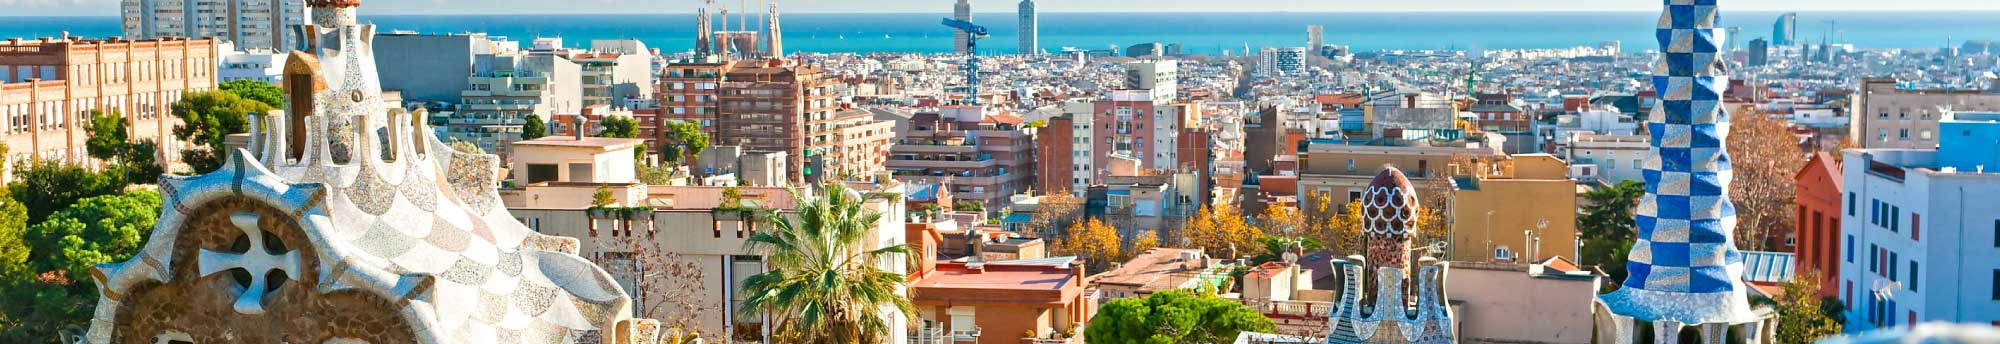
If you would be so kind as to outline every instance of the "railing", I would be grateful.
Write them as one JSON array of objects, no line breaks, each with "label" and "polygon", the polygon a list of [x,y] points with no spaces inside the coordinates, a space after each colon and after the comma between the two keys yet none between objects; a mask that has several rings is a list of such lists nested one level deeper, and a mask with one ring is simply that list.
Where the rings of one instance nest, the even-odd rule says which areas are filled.
[{"label": "railing", "polygon": [[920,329],[908,336],[910,344],[946,344],[950,342],[942,329],[930,328]]},{"label": "railing", "polygon": [[1262,314],[1281,317],[1296,318],[1325,319],[1335,306],[1332,302],[1305,301],[1241,300],[1243,304]]}]

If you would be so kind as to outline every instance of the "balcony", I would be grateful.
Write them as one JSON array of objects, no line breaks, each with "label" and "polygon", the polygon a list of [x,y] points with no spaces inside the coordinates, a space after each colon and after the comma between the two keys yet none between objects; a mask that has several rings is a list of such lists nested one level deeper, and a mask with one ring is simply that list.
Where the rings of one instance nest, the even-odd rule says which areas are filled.
[{"label": "balcony", "polygon": [[968,169],[987,168],[999,166],[998,161],[990,158],[976,159],[946,160],[938,160],[934,158],[928,160],[924,159],[929,157],[920,157],[919,159],[913,160],[892,160],[888,162],[891,167],[937,169]]},{"label": "balcony", "polygon": [[1243,300],[1242,303],[1259,313],[1264,314],[1268,317],[1273,318],[1315,320],[1326,320],[1336,304],[1331,302],[1309,301],[1282,301],[1260,300]]},{"label": "balcony", "polygon": [[958,154],[965,154],[976,153],[979,147],[972,145],[921,144],[905,143],[896,144],[892,149],[892,154],[900,154],[904,153],[915,154],[937,153]]}]

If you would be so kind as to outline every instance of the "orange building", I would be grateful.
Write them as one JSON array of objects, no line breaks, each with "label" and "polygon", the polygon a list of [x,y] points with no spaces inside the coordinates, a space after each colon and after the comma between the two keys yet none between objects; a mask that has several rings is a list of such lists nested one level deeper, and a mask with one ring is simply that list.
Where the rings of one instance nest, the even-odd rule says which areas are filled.
[{"label": "orange building", "polygon": [[170,114],[169,106],[184,94],[215,89],[217,66],[214,39],[193,40],[178,38],[132,41],[117,39],[95,40],[71,37],[62,39],[46,38],[35,40],[10,39],[0,42],[0,130],[12,156],[82,162],[88,157],[83,146],[89,135],[84,126],[92,109],[125,115],[128,131],[134,140],[158,140],[166,161],[170,161],[178,146],[168,138],[168,132],[177,122]]},{"label": "orange building", "polygon": [[[1046,343],[1081,343],[1083,329],[1097,310],[1092,296],[1086,292],[1087,279],[1080,260],[1073,257],[987,262],[937,262],[934,255],[919,256],[919,267],[911,275],[922,277],[911,284],[911,298],[920,322],[911,342],[941,343],[1018,344],[1031,337]],[[924,244],[918,244],[917,252],[935,252]],[[912,240],[921,240],[932,236],[912,234]],[[922,228],[909,228],[915,232],[923,232]]]},{"label": "orange building", "polygon": [[1842,236],[1840,220],[1842,203],[1841,168],[1831,155],[1822,152],[1814,154],[1795,176],[1796,187],[1795,192],[1796,215],[1795,230],[1786,241],[1791,241],[1790,246],[1776,246],[1782,248],[1790,248],[1796,255],[1797,271],[1819,271],[1820,296],[1831,297],[1837,294],[1840,287],[1836,281],[1839,268],[1839,241]]}]

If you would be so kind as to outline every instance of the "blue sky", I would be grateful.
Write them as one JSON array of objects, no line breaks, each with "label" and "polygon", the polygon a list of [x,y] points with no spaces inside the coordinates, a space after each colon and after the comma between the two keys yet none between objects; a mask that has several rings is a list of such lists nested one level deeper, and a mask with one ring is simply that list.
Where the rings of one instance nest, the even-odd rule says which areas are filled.
[{"label": "blue sky", "polygon": [[[1449,11],[1649,11],[1658,9],[1660,0],[1433,0],[1411,1],[1351,0],[1257,0],[1220,2],[1213,0],[1040,0],[1039,7],[1048,12],[1262,12],[1279,11],[1310,12]],[[702,0],[364,0],[364,13],[385,14],[440,14],[495,13],[518,14],[568,13],[689,13]],[[1988,0],[1722,0],[1729,10],[1835,11],[1875,11],[2000,10],[2000,1]],[[916,12],[931,13],[950,12],[953,0],[782,0],[781,7],[786,13]],[[111,16],[116,14],[118,0],[0,0],[0,16]],[[1018,0],[973,0],[976,12],[1011,12]],[[758,9],[764,0],[747,0],[751,7]],[[739,0],[717,0],[734,5]]]}]

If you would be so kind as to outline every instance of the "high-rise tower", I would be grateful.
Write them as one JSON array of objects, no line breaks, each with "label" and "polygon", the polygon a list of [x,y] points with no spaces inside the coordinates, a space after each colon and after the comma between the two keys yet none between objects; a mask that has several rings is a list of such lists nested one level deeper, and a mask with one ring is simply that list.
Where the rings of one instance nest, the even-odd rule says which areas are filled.
[{"label": "high-rise tower", "polygon": [[[972,22],[972,10],[969,0],[958,0],[954,8],[954,19],[965,22]],[[969,54],[973,52],[968,51],[968,46],[969,34],[963,31],[958,31],[954,33],[954,51],[959,54]]]},{"label": "high-rise tower", "polygon": [[769,3],[767,18],[767,25],[766,30],[767,34],[765,51],[771,58],[783,58],[785,55],[783,47],[778,6],[776,2]]},{"label": "high-rise tower", "polygon": [[1779,16],[1774,24],[1772,40],[1771,44],[1778,46],[1792,46],[1797,44],[1797,13],[1786,13]]},{"label": "high-rise tower", "polygon": [[1041,51],[1039,47],[1038,28],[1039,22],[1035,4],[1033,0],[1022,0],[1019,4],[1018,10],[1019,20],[1019,54],[1024,55],[1038,55]]},{"label": "high-rise tower", "polygon": [[1742,277],[1744,270],[1743,254],[1734,246],[1735,210],[1731,197],[1732,163],[1725,146],[1729,133],[1729,112],[1720,101],[1729,84],[1727,60],[1720,52],[1726,33],[1719,23],[1717,0],[1664,0],[1665,8],[1655,33],[1662,53],[1651,81],[1659,98],[1645,125],[1653,136],[1642,166],[1646,187],[1635,214],[1637,234],[1626,264],[1629,274],[1618,290],[1599,296],[1599,301],[1614,316],[1609,328],[1628,341],[1638,332],[1632,328],[1643,322],[1653,325],[1653,343],[1678,343],[1683,326],[1697,326],[1704,343],[1724,343],[1731,326],[1746,325],[1745,332],[1755,336],[1761,332],[1760,317],[1750,310]]},{"label": "high-rise tower", "polygon": [[1324,55],[1323,47],[1324,45],[1324,26],[1320,25],[1307,25],[1308,39],[1308,45],[1307,49],[1314,55]]}]

